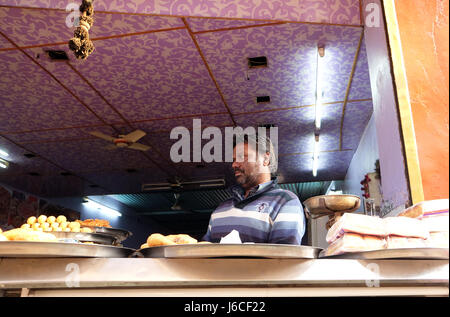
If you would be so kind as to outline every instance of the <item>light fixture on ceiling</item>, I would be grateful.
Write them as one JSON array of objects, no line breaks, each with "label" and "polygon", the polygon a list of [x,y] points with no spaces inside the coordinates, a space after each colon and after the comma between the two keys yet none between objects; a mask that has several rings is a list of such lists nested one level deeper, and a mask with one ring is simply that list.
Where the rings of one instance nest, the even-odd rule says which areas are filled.
[{"label": "light fixture on ceiling", "polygon": [[83,198],[83,204],[88,207],[94,209],[98,210],[102,213],[109,216],[118,217],[122,216],[122,214],[116,210],[115,210],[97,202],[92,200],[92,199],[87,198]]},{"label": "light fixture on ceiling", "polygon": [[319,135],[317,134],[315,134],[314,143],[313,162],[313,168],[312,172],[314,177],[318,176],[317,175],[318,164],[319,154]]},{"label": "light fixture on ceiling", "polygon": [[4,157],[8,157],[9,156],[9,152],[8,154],[5,150],[0,149],[0,156],[6,158]]},{"label": "light fixture on ceiling", "polygon": [[323,88],[322,83],[323,85],[323,71],[324,67],[323,67],[325,52],[325,47],[321,45],[318,46],[317,57],[316,82],[316,90],[315,113],[315,124],[316,130],[320,130],[321,125],[322,109]]},{"label": "light fixture on ceiling", "polygon": [[9,162],[0,158],[0,168],[8,168],[9,164]]}]

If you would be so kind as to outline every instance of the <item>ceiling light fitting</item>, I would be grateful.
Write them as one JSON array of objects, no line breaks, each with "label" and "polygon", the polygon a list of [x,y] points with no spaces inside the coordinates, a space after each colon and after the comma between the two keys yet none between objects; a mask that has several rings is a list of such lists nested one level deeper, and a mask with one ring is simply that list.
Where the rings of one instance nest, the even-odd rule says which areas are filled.
[{"label": "ceiling light fitting", "polygon": [[1,149],[0,150],[0,156],[5,157],[3,158],[10,156],[8,155],[10,154],[5,151]]},{"label": "ceiling light fitting", "polygon": [[9,162],[0,158],[0,168],[8,168],[9,164]]},{"label": "ceiling light fitting", "polygon": [[318,176],[317,175],[318,164],[319,154],[319,140],[318,135],[316,138],[315,136],[314,144],[313,161],[313,172],[312,172],[314,177]]},{"label": "ceiling light fitting", "polygon": [[316,81],[316,93],[315,112],[316,110],[315,117],[315,125],[317,130],[320,130],[321,125],[322,109],[323,87],[322,88],[323,80],[323,67],[325,52],[325,46],[319,46],[317,53],[317,58]]},{"label": "ceiling light fitting", "polygon": [[83,200],[83,204],[88,207],[94,209],[95,209],[106,215],[114,217],[118,217],[122,216],[122,214],[116,210],[115,210],[97,202],[92,200],[88,198],[84,198]]}]

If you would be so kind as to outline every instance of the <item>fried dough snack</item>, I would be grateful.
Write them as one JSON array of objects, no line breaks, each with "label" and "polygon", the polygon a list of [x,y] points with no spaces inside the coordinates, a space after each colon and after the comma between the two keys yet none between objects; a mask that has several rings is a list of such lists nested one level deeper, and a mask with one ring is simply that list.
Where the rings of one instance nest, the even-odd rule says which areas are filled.
[{"label": "fried dough snack", "polygon": [[0,233],[0,241],[8,241],[8,239],[2,234],[4,233]]},{"label": "fried dough snack", "polygon": [[197,240],[193,238],[186,234],[169,235],[165,236],[161,234],[157,233],[154,233],[149,236],[145,247],[145,244],[140,248],[146,247],[149,247],[168,245],[191,244],[196,244]]},{"label": "fried dough snack", "polygon": [[13,241],[26,241],[49,242],[57,242],[57,238],[54,235],[50,233],[46,233],[38,231],[34,231],[30,229],[26,229],[18,228],[17,229],[13,229],[3,233],[3,234],[8,240]]},{"label": "fried dough snack", "polygon": [[81,226],[89,226],[104,227],[111,228],[109,221],[101,219],[87,219],[83,221],[79,220],[76,220],[76,222],[80,223]]},{"label": "fried dough snack", "polygon": [[176,235],[170,235],[166,236],[167,238],[177,244],[193,244],[197,243],[197,240],[193,238],[186,234],[180,234]]},{"label": "fried dough snack", "polygon": [[158,233],[154,233],[149,236],[147,240],[147,245],[150,247],[168,245],[175,245],[177,244],[163,235]]}]

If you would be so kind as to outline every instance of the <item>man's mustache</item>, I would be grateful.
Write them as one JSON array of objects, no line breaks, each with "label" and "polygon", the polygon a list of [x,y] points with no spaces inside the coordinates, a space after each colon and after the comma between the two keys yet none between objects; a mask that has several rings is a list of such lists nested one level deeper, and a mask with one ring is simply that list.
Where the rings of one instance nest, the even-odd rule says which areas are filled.
[{"label": "man's mustache", "polygon": [[239,172],[244,173],[244,170],[238,168],[234,168],[236,169],[233,169],[234,173]]}]

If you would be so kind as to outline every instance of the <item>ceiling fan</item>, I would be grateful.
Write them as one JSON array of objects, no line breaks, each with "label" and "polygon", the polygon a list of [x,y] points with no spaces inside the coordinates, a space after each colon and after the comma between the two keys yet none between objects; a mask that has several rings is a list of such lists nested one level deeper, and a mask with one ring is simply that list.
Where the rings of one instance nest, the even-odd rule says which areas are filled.
[{"label": "ceiling fan", "polygon": [[157,191],[172,190],[178,192],[184,190],[194,190],[212,188],[223,188],[225,185],[225,179],[214,179],[193,181],[189,181],[183,182],[180,178],[176,178],[174,182],[161,183],[157,183],[143,184],[142,187],[142,191]]},{"label": "ceiling fan", "polygon": [[113,143],[113,144],[107,147],[108,149],[125,148],[143,151],[146,151],[150,149],[150,147],[146,145],[136,142],[147,134],[143,131],[139,130],[136,130],[126,135],[120,135],[116,138],[97,131],[89,132],[89,134]]}]

